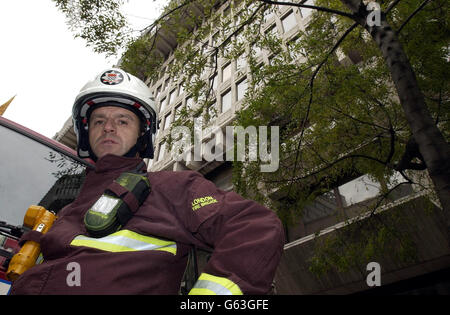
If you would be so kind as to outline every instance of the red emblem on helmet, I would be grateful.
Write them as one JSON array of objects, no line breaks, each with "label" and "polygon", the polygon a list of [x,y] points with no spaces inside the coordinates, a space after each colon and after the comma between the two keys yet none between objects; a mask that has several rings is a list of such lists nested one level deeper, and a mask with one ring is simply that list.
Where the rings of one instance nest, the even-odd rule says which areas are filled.
[{"label": "red emblem on helmet", "polygon": [[110,85],[114,85],[118,84],[122,82],[124,78],[122,74],[119,72],[114,70],[110,70],[102,74],[100,79],[103,84]]}]

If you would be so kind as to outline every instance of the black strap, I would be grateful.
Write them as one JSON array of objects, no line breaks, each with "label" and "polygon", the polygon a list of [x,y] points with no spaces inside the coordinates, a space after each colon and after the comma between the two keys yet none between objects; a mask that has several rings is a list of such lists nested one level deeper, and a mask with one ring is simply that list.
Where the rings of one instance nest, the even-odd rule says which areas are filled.
[{"label": "black strap", "polygon": [[147,166],[145,162],[143,161],[141,161],[134,170],[134,173],[142,174],[146,174],[147,172]]},{"label": "black strap", "polygon": [[19,243],[20,246],[24,246],[23,245],[26,241],[30,241],[30,240],[35,242],[40,243],[41,237],[44,235],[40,232],[38,232],[34,230],[33,230],[26,233],[20,238]]},{"label": "black strap", "polygon": [[192,289],[196,282],[199,276],[198,264],[197,257],[197,251],[196,247],[193,245],[189,248],[188,259],[183,277],[183,284],[180,289],[180,293],[183,295],[188,295],[191,289]]},{"label": "black strap", "polygon": [[135,213],[138,209],[140,205],[138,200],[134,194],[124,187],[122,186],[118,183],[114,181],[114,182],[109,185],[107,189],[108,192],[111,192],[126,203],[129,209],[132,213]]}]

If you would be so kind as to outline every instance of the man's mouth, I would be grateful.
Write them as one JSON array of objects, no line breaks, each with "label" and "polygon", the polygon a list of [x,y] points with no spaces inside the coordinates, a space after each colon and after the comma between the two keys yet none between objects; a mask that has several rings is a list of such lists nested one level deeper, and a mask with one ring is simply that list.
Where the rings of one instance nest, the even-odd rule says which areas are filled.
[{"label": "man's mouth", "polygon": [[104,139],[103,141],[102,139],[100,143],[103,144],[117,144],[117,141],[116,141],[112,139]]}]

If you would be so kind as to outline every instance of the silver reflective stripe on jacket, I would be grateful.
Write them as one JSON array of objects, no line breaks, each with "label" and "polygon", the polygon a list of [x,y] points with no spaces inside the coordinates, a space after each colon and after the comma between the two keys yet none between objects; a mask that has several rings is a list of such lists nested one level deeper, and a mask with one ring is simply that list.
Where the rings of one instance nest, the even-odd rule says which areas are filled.
[{"label": "silver reflective stripe on jacket", "polygon": [[243,294],[241,290],[238,285],[229,279],[222,277],[220,277],[205,273],[202,273],[198,279],[194,286],[189,293],[189,295],[241,295]]},{"label": "silver reflective stripe on jacket", "polygon": [[101,238],[93,238],[82,235],[75,236],[70,245],[75,246],[80,246],[89,247],[111,252],[141,251],[150,250],[156,250],[165,251],[176,255],[176,242],[164,240],[153,237],[145,236],[129,230],[122,230]]}]

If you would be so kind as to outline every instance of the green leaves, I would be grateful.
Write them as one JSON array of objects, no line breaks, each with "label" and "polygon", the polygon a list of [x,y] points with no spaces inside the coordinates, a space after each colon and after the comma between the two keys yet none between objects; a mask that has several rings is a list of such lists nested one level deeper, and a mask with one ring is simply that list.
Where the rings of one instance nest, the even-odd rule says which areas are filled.
[{"label": "green leaves", "polygon": [[403,214],[408,211],[401,206],[394,211],[386,212],[379,214],[373,214],[368,218],[353,223],[341,228],[330,234],[318,237],[314,240],[315,246],[314,254],[308,259],[309,271],[318,276],[323,276],[330,272],[338,272],[343,273],[351,271],[360,270],[365,274],[365,270],[361,270],[368,262],[372,261],[383,262],[383,265],[392,264],[392,260],[398,265],[405,265],[410,264],[417,260],[417,248],[411,236],[418,227],[414,224],[414,220]]},{"label": "green leaves", "polygon": [[119,9],[124,0],[106,0],[102,1],[82,0],[75,1],[63,0],[53,0],[58,8],[66,15],[69,28],[75,33],[75,36],[86,40],[87,46],[92,47],[95,52],[102,53],[109,55],[115,55],[123,44],[127,43],[130,38],[128,32],[126,19],[121,13]]}]

